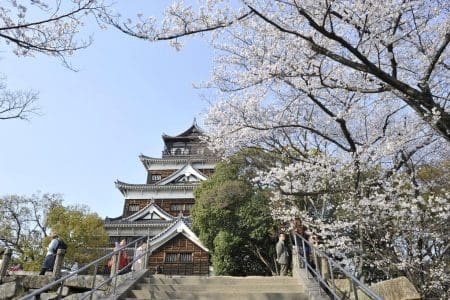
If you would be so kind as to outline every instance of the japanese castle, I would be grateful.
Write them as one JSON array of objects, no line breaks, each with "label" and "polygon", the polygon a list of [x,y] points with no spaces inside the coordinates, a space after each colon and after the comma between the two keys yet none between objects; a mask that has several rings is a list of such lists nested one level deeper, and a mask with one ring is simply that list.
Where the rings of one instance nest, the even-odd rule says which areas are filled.
[{"label": "japanese castle", "polygon": [[148,266],[152,272],[159,268],[166,274],[203,275],[207,274],[209,269],[209,251],[201,242],[191,228],[190,211],[195,201],[193,191],[196,186],[214,172],[214,168],[218,160],[206,146],[206,142],[201,139],[204,134],[194,119],[193,125],[180,134],[173,136],[163,134],[164,148],[161,159],[140,155],[139,158],[147,173],[147,179],[145,184],[134,184],[116,181],[116,186],[124,198],[124,206],[122,216],[115,218],[106,218],[104,226],[110,237],[111,243],[125,239],[129,242],[139,237],[149,235],[152,254],[149,260]]}]

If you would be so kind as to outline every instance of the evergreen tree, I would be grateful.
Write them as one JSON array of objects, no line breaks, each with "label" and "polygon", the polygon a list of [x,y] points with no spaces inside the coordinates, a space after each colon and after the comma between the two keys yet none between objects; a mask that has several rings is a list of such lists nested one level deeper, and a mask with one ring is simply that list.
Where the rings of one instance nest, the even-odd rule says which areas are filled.
[{"label": "evergreen tree", "polygon": [[217,275],[265,275],[274,273],[273,259],[275,242],[274,235],[275,224],[270,214],[269,207],[269,192],[254,185],[249,179],[248,173],[253,171],[251,165],[244,152],[240,153],[226,161],[219,163],[216,167],[215,173],[195,190],[196,201],[192,213],[194,229],[205,244],[211,250],[214,270]]}]

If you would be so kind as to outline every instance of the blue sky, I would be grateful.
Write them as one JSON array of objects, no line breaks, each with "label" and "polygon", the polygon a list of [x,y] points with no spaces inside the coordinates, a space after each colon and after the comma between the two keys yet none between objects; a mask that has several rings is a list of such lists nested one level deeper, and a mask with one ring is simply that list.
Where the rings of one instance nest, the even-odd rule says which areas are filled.
[{"label": "blue sky", "polygon": [[[182,51],[178,53],[166,43],[151,43],[131,38],[111,29],[102,32],[93,26],[86,31],[94,33],[94,44],[86,50],[79,51],[68,60],[80,70],[73,72],[64,67],[58,59],[41,56],[31,58],[15,57],[2,42],[0,57],[0,72],[7,77],[8,87],[12,89],[32,89],[40,92],[39,101],[42,115],[34,117],[29,121],[0,121],[0,195],[11,194],[29,195],[37,191],[63,194],[67,204],[85,204],[103,217],[121,215],[123,206],[123,198],[113,184],[116,179],[132,183],[145,183],[147,173],[138,158],[139,153],[160,157],[163,146],[161,133],[177,134],[191,125],[194,117],[199,118],[209,105],[200,97],[205,91],[192,88],[193,83],[208,79],[211,70],[213,50],[201,39],[189,39]],[[147,14],[159,14],[165,1],[161,1],[158,5],[141,9]],[[126,9],[130,12],[139,11],[139,5],[147,1],[136,1]]]}]

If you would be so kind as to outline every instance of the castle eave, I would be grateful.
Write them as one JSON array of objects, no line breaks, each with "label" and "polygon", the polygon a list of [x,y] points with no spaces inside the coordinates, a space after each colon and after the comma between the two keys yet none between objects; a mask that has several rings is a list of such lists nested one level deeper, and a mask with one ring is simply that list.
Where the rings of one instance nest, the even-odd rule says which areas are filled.
[{"label": "castle eave", "polygon": [[198,185],[196,184],[181,184],[165,185],[143,184],[131,184],[123,182],[117,180],[115,183],[116,187],[120,190],[124,190],[151,191],[160,191],[181,190],[192,190]]},{"label": "castle eave", "polygon": [[172,222],[168,222],[148,223],[126,222],[116,222],[114,223],[104,223],[104,227],[107,228],[163,228],[168,226],[172,224]]},{"label": "castle eave", "polygon": [[147,167],[152,164],[171,164],[176,163],[185,164],[189,162],[192,163],[216,163],[220,160],[217,158],[212,156],[210,157],[202,155],[190,155],[172,156],[169,158],[157,158],[151,157],[141,154],[139,158],[143,164]]}]

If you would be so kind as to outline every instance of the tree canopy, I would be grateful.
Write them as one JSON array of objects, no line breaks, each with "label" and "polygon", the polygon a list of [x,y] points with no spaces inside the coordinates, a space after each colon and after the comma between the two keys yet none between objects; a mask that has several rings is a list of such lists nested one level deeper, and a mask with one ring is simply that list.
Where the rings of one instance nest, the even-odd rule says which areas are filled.
[{"label": "tree canopy", "polygon": [[13,249],[15,257],[18,263],[22,264],[25,269],[35,269],[40,267],[40,263],[42,259],[42,242],[49,232],[46,222],[46,217],[50,209],[54,206],[62,204],[62,197],[58,194],[35,194],[31,196],[7,195],[0,198],[0,245],[4,247],[9,247]]},{"label": "tree canopy", "polygon": [[[418,1],[393,1],[388,4],[378,1],[309,1],[285,0],[211,1],[204,0],[196,7],[177,0],[167,8],[164,19],[160,24],[154,17],[123,21],[119,18],[110,18],[109,23],[130,35],[147,40],[169,40],[177,48],[181,48],[181,37],[211,32],[210,40],[212,45],[217,48],[219,55],[210,85],[229,95],[222,105],[241,110],[247,105],[255,105],[251,111],[257,108],[259,102],[273,95],[293,104],[294,110],[298,101],[304,108],[315,107],[314,115],[320,114],[332,126],[337,127],[334,134],[323,134],[322,138],[353,151],[358,142],[351,130],[351,110],[363,103],[389,125],[396,116],[410,114],[414,122],[427,124],[446,140],[450,141],[449,83],[449,1],[422,0]],[[260,124],[249,122],[247,125],[262,129],[269,127],[271,118]],[[322,132],[321,128],[305,122],[301,128],[306,130]],[[284,107],[273,106],[272,116],[282,113]],[[283,126],[297,123],[286,116]],[[305,108],[305,113],[297,115],[308,120],[309,110]]]},{"label": "tree canopy", "polygon": [[199,237],[211,251],[214,270],[217,275],[244,275],[271,274],[275,273],[273,262],[275,239],[275,223],[271,217],[268,204],[269,198],[268,192],[253,185],[245,174],[248,170],[249,165],[245,160],[245,155],[240,154],[220,163],[216,167],[215,173],[198,187],[195,191],[196,201],[192,211],[193,223],[194,230],[198,233]]},{"label": "tree canopy", "polygon": [[49,235],[56,232],[68,245],[68,251],[64,261],[69,265],[75,262],[84,263],[91,261],[99,255],[102,247],[107,246],[107,235],[103,228],[103,221],[98,215],[89,211],[86,207],[70,206],[64,206],[62,197],[58,194],[37,194],[30,196],[7,195],[0,198],[0,247],[12,247],[15,262],[21,264],[25,270],[39,270],[46,253],[46,248],[51,239]]},{"label": "tree canopy", "polygon": [[[59,237],[63,239],[68,246],[67,252],[64,261],[70,265],[76,262],[79,264],[87,263],[104,254],[104,247],[108,247],[108,236],[103,226],[103,221],[98,214],[91,212],[86,206],[68,206],[58,205],[53,207],[48,213],[46,220],[46,224],[52,233],[57,233]],[[43,241],[45,246],[51,241],[48,237]]]}]

